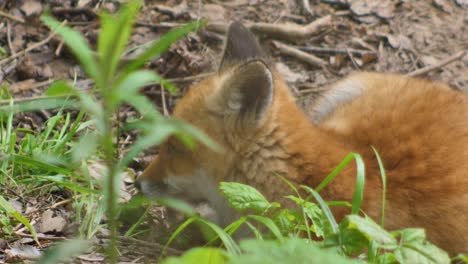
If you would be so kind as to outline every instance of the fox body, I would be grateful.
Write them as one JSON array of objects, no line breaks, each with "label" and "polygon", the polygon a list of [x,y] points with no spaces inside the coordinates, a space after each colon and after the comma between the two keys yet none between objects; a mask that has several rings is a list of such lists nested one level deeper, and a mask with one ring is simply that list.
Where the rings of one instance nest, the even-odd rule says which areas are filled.
[{"label": "fox body", "polygon": [[[355,74],[335,84],[306,113],[297,106],[284,81],[270,66],[254,36],[237,21],[229,26],[224,54],[219,71],[191,88],[176,106],[173,116],[186,121],[202,130],[225,149],[220,154],[201,144],[192,152],[175,138],[169,138],[161,147],[159,154],[138,179],[139,188],[146,194],[179,196],[191,201],[207,201],[218,213],[217,223],[224,225],[230,223],[236,215],[219,193],[217,188],[220,181],[235,181],[252,185],[270,199],[284,202],[284,196],[291,194],[291,190],[277,175],[282,175],[295,184],[302,184],[315,187],[352,151],[362,155],[366,168],[366,177],[363,210],[375,220],[379,219],[381,211],[382,183],[378,163],[371,145],[379,152],[387,173],[387,198],[385,221],[388,230],[410,227],[422,227],[426,229],[429,240],[452,254],[468,251],[468,97],[440,83],[388,74],[362,73]],[[320,192],[325,200],[351,200],[354,193],[356,166],[348,166],[336,179]],[[343,217],[350,209],[336,207],[334,212],[338,218]]]}]

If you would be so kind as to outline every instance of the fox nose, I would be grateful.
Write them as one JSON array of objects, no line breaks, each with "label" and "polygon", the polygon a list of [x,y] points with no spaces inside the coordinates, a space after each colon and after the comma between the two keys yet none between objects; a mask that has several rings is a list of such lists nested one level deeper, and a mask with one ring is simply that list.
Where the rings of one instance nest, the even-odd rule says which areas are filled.
[{"label": "fox nose", "polygon": [[141,191],[141,182],[140,177],[137,177],[137,180],[136,178],[133,184],[136,189],[140,191]]},{"label": "fox nose", "polygon": [[155,182],[147,179],[143,179],[139,176],[133,183],[135,188],[140,192],[146,195],[153,196],[166,196],[169,188],[168,184],[162,181],[159,181]]}]

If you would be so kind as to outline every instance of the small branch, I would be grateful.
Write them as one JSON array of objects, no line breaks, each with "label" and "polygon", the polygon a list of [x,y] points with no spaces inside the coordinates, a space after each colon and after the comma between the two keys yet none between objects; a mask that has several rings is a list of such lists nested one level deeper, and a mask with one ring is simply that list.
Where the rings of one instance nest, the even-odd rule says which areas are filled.
[{"label": "small branch", "polygon": [[[38,234],[37,233],[37,238],[40,240],[48,240],[55,241],[62,240],[66,240],[66,238],[65,237],[49,236]],[[15,232],[15,235],[22,237],[34,238],[33,237],[32,235],[19,232]]]},{"label": "small branch", "polygon": [[[148,242],[130,237],[118,236],[118,238],[117,238],[120,242],[130,244],[134,244],[142,247],[151,248],[156,251],[162,253],[164,246],[158,243],[154,242]],[[182,251],[168,247],[165,251],[167,255],[182,255],[183,253]],[[108,240],[109,236],[100,236],[100,238],[104,238]]]},{"label": "small branch", "polygon": [[295,47],[300,50],[319,54],[329,54],[333,55],[337,54],[346,55],[351,54],[361,56],[373,55],[377,55],[377,52],[364,50],[350,49],[330,48],[319,47],[313,46],[308,46],[304,47]]},{"label": "small branch", "polygon": [[2,16],[14,21],[21,23],[25,23],[24,19],[18,18],[5,12],[1,10],[0,11],[0,16]]},{"label": "small branch", "polygon": [[444,66],[451,63],[463,58],[466,54],[466,50],[463,50],[451,56],[444,60],[442,60],[438,63],[437,64],[428,66],[414,71],[406,74],[406,76],[419,76],[424,75],[430,72],[443,67]]},{"label": "small branch", "polygon": [[186,14],[188,14],[188,7],[184,0],[181,4],[174,7],[172,7],[161,5],[154,5],[153,8],[160,13],[169,15],[174,18],[178,18]]},{"label": "small branch", "polygon": [[85,7],[77,8],[61,7],[57,7],[52,9],[52,14],[56,16],[60,16],[66,14],[75,15],[84,14],[90,17],[91,18],[97,18],[98,16],[94,10],[90,8]]},{"label": "small branch", "polygon": [[203,78],[210,76],[214,74],[214,72],[207,72],[209,73],[204,73],[192,76],[184,77],[174,78],[168,79],[164,79],[167,81],[174,83],[188,82]]},{"label": "small branch", "polygon": [[296,58],[313,66],[318,67],[325,67],[327,63],[323,60],[311,54],[309,54],[291,46],[289,46],[280,42],[274,41],[273,43],[280,52],[280,53],[288,55]]},{"label": "small branch", "polygon": [[[11,60],[21,56],[32,50],[33,50],[49,42],[57,33],[54,31],[46,38],[45,39],[30,46],[24,50],[12,55],[9,57],[0,61],[0,65],[2,65],[7,62]],[[62,26],[66,24],[66,21],[65,21],[61,23],[61,27]]]},{"label": "small branch", "polygon": [[[281,24],[261,23],[263,22],[246,24],[246,26],[254,32],[258,34],[264,34],[270,37],[275,38],[288,40],[290,41],[306,39],[321,32],[325,28],[329,27],[332,22],[332,15],[327,15],[312,22],[306,25],[288,24]],[[227,28],[227,24],[218,24],[214,23],[212,24],[208,24],[207,29],[213,31],[221,33],[225,33]]]}]

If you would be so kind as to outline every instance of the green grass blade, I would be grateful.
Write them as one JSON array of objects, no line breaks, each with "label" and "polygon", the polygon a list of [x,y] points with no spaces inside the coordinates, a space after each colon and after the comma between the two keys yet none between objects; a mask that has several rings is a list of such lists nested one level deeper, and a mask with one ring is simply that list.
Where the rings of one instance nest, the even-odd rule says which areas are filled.
[{"label": "green grass blade", "polygon": [[372,148],[376,156],[379,166],[382,182],[383,189],[382,192],[382,203],[381,222],[381,226],[384,227],[385,216],[386,198],[386,183],[387,181],[385,169],[381,158],[379,154],[376,149],[372,146]]},{"label": "green grass blade", "polygon": [[25,217],[12,206],[4,197],[0,195],[0,208],[2,208],[7,214],[8,215],[14,218],[25,226],[29,231],[38,245],[40,245],[40,242],[38,241],[37,234],[34,228],[30,223],[28,219]]},{"label": "green grass blade", "polygon": [[278,240],[281,242],[285,241],[284,240],[284,238],[280,230],[274,222],[270,218],[256,215],[250,215],[246,216],[248,219],[252,219],[262,224],[269,229],[276,238]]},{"label": "green grass blade", "polygon": [[302,185],[301,186],[302,188],[311,193],[311,194],[319,204],[322,210],[326,217],[329,222],[332,229],[333,233],[337,234],[339,229],[338,226],[337,222],[332,213],[330,209],[326,203],[321,197],[318,192],[308,186]]},{"label": "green grass blade", "polygon": [[353,152],[353,156],[356,162],[357,172],[355,189],[352,202],[352,214],[358,214],[362,203],[364,194],[365,176],[365,167],[364,162],[362,158],[359,154]]},{"label": "green grass blade", "polygon": [[318,185],[315,189],[316,192],[319,192],[331,182],[354,158],[353,153],[349,153],[337,167]]}]

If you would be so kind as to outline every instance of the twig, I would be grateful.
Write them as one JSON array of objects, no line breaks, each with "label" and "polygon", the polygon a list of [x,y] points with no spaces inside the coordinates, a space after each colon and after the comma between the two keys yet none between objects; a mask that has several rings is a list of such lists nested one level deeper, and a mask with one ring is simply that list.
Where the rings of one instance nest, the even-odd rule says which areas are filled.
[{"label": "twig", "polygon": [[[157,251],[162,253],[164,246],[158,243],[154,242],[148,242],[141,240],[129,237],[119,236],[118,239],[121,242],[131,244],[135,244],[139,246],[150,248]],[[167,255],[182,255],[183,253],[182,251],[168,247],[165,251]],[[109,238],[109,236],[100,236],[100,238]]]},{"label": "twig", "polygon": [[[0,65],[2,65],[7,62],[18,57],[27,53],[28,52],[48,43],[57,33],[58,32],[53,31],[48,37],[41,41],[34,44],[30,46],[24,50],[12,55],[9,57],[0,61]],[[62,26],[66,24],[66,21],[63,21],[60,26]]]},{"label": "twig", "polygon": [[350,54],[357,55],[361,57],[369,55],[377,55],[377,52],[364,50],[352,49],[329,48],[310,46],[302,47],[294,46],[300,50],[309,52],[313,53],[324,54],[339,54],[346,55]]},{"label": "twig", "polygon": [[302,9],[303,9],[303,11],[312,17],[316,16],[315,15],[310,6],[309,0],[300,0],[300,4]]},{"label": "twig", "polygon": [[280,53],[288,55],[296,58],[313,66],[320,67],[325,67],[327,63],[323,60],[311,54],[309,54],[291,46],[289,46],[280,42],[274,41],[273,43],[280,52]]},{"label": "twig", "polygon": [[135,25],[137,27],[146,27],[158,30],[161,29],[169,29],[182,26],[184,24],[176,23],[162,23],[154,24],[142,22],[136,22]]},{"label": "twig", "polygon": [[21,23],[25,23],[25,21],[23,19],[19,18],[16,17],[5,12],[1,10],[0,11],[0,16],[2,16],[17,22]]},{"label": "twig", "polygon": [[438,63],[437,64],[428,66],[411,72],[406,74],[406,76],[420,76],[432,71],[440,68],[444,66],[462,58],[466,55],[466,50],[463,50],[451,56],[444,60],[442,60]]},{"label": "twig", "polygon": [[52,14],[56,15],[54,16],[59,16],[65,14],[69,14],[73,15],[84,14],[90,17],[91,18],[96,18],[98,17],[96,13],[92,8],[84,7],[75,8],[61,7],[57,7],[52,9]]},{"label": "twig", "polygon": [[[264,34],[274,38],[289,40],[297,40],[306,39],[321,32],[325,28],[330,26],[332,21],[332,15],[327,15],[312,22],[306,25],[286,24],[256,23],[245,24],[249,28],[254,32],[258,34]],[[227,26],[226,24],[218,24],[214,23],[212,24],[208,24],[207,29],[210,30],[222,33],[225,33]]]},{"label": "twig", "polygon": [[165,116],[169,116],[169,113],[167,109],[165,94],[165,89],[162,83],[160,86],[161,96],[163,111],[163,115]]},{"label": "twig", "polygon": [[352,53],[348,52],[347,53],[347,54],[351,61],[353,65],[356,69],[360,69],[360,67],[358,63],[356,61]]},{"label": "twig", "polygon": [[8,21],[7,23],[7,38],[8,46],[10,50],[11,55],[12,54],[15,54],[16,52],[13,46],[11,38],[11,25]]},{"label": "twig", "polygon": [[[38,234],[37,233],[37,238],[41,240],[50,240],[54,241],[61,240],[65,240],[68,238],[63,237],[49,236]],[[18,232],[15,232],[15,235],[19,235],[17,236],[24,237],[33,238],[33,236],[32,235]]]},{"label": "twig", "polygon": [[209,73],[204,73],[192,76],[167,79],[164,80],[174,83],[187,82],[188,82],[203,78],[210,76],[214,74],[214,72],[207,72]]},{"label": "twig", "polygon": [[182,2],[182,3],[174,7],[170,7],[162,5],[155,5],[151,8],[153,8],[160,13],[169,15],[174,18],[178,18],[188,13],[188,7],[185,1]]}]

